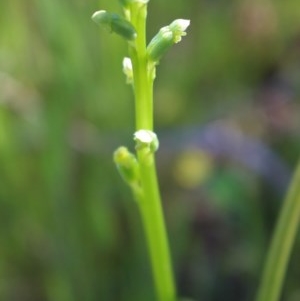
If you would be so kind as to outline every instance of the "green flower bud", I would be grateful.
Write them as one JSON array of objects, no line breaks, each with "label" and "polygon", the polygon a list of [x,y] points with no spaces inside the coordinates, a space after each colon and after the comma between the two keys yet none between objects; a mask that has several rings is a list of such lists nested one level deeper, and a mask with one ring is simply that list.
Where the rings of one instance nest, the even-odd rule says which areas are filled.
[{"label": "green flower bud", "polygon": [[160,29],[156,36],[151,40],[147,48],[148,57],[152,62],[158,63],[161,58],[172,45],[181,41],[182,36],[186,35],[185,29],[186,30],[190,23],[190,20],[178,19],[174,21],[168,26],[166,26]]},{"label": "green flower bud", "polygon": [[155,62],[159,62],[161,58],[174,43],[173,38],[173,33],[166,27],[160,29],[159,33],[152,39],[147,48],[147,51],[149,59]]},{"label": "green flower bud", "polygon": [[96,23],[108,29],[109,31],[114,32],[127,40],[132,41],[136,39],[137,34],[135,29],[133,25],[128,21],[119,15],[115,13],[110,13],[103,10],[95,12],[92,16],[92,20]]},{"label": "green flower bud", "polygon": [[139,179],[139,166],[136,158],[134,154],[130,153],[127,148],[122,146],[117,149],[114,153],[113,158],[119,172],[124,181],[131,185],[135,183],[138,183]]}]

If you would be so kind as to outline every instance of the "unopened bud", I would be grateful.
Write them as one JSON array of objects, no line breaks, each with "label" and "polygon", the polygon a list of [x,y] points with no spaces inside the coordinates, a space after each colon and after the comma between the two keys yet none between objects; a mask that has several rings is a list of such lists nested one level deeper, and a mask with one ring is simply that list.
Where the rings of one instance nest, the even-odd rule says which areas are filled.
[{"label": "unopened bud", "polygon": [[130,153],[126,147],[122,146],[117,149],[114,153],[113,158],[118,170],[120,174],[124,180],[126,182],[130,185],[139,181],[139,166],[136,158],[134,154]]},{"label": "unopened bud", "polygon": [[100,25],[108,29],[109,31],[114,32],[127,40],[131,41],[135,40],[135,39],[137,35],[136,31],[133,25],[128,21],[126,19],[115,13],[110,13],[105,11],[105,10],[102,10],[95,12],[92,17],[92,20],[99,25]]},{"label": "unopened bud", "polygon": [[158,149],[159,145],[159,142],[156,134],[153,132],[149,130],[146,130],[142,129],[134,133],[134,139],[136,143],[136,148],[137,150],[141,150],[143,149],[149,151],[153,153],[154,152]]},{"label": "unopened bud", "polygon": [[131,59],[127,57],[126,56],[123,60],[123,72],[126,76],[126,83],[129,84],[133,84],[133,71]]},{"label": "unopened bud", "polygon": [[175,43],[177,43],[181,41],[182,37],[186,35],[186,30],[190,24],[190,20],[181,19],[177,19],[170,24],[169,27],[173,34],[173,38]]},{"label": "unopened bud", "polygon": [[185,31],[189,25],[191,21],[182,19],[177,19],[171,23],[171,24],[160,29],[156,35],[150,42],[147,48],[148,57],[152,62],[158,63],[161,58],[165,53],[172,45],[181,41],[182,37],[186,35]]}]

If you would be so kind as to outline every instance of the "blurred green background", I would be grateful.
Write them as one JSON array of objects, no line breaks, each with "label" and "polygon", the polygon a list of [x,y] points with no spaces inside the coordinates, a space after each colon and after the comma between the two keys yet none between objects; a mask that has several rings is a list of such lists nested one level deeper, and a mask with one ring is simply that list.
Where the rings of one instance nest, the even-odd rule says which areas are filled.
[{"label": "blurred green background", "polygon": [[[127,50],[125,43],[116,36],[100,29],[89,19],[93,12],[100,9],[121,12],[117,1],[49,0],[1,0],[0,5],[0,300],[9,301],[127,301],[155,301],[151,274],[140,219],[130,192],[117,173],[111,159],[113,150],[123,144],[133,149],[134,111],[131,88],[126,85],[121,69],[122,60]],[[187,37],[169,52],[158,67],[155,89],[155,125],[161,143],[157,163],[179,295],[201,301],[244,301],[253,300],[271,233],[289,180],[300,152],[300,10],[298,1],[244,0],[235,1],[213,0],[151,0],[149,4],[148,32],[150,38],[163,26],[178,18],[192,19]],[[300,301],[299,238],[294,249],[284,289],[283,301]]]}]

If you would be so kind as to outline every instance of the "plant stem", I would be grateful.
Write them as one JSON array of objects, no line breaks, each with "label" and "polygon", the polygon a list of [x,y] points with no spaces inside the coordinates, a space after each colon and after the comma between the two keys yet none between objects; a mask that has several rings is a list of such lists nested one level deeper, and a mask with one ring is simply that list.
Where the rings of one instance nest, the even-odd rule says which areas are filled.
[{"label": "plant stem", "polygon": [[[154,154],[149,155],[147,162],[144,162],[142,153],[138,150],[138,158],[140,166],[141,184],[143,195],[139,197],[138,203],[149,250],[153,273],[154,283],[156,288],[157,296],[159,301],[176,301],[176,294],[166,230],[162,208],[156,172]],[[136,109],[136,130],[144,129],[153,131],[153,79],[148,69],[148,64],[146,52],[146,25],[147,5],[142,5],[134,3],[130,7],[131,21],[137,31],[137,38],[135,43],[135,47],[130,47],[130,54],[133,66],[135,103]]]},{"label": "plant stem", "polygon": [[141,176],[144,193],[144,197],[143,201],[139,203],[140,210],[148,245],[152,265],[154,281],[159,301],[176,301],[176,296],[170,257],[167,236],[159,193],[154,162],[149,166],[145,165],[141,166]]},{"label": "plant stem", "polygon": [[300,162],[299,162],[285,199],[283,205],[275,230],[263,272],[257,296],[256,301],[278,301],[281,295],[283,283],[285,276],[289,259],[296,235],[299,223],[300,215]]},{"label": "plant stem", "polygon": [[130,48],[130,54],[133,66],[134,80],[135,107],[136,123],[136,130],[143,129],[153,130],[153,79],[149,76],[147,68],[146,45],[146,28],[147,6],[138,7],[136,4],[132,4],[131,9],[131,21],[135,26],[138,33],[136,41],[136,46]]}]

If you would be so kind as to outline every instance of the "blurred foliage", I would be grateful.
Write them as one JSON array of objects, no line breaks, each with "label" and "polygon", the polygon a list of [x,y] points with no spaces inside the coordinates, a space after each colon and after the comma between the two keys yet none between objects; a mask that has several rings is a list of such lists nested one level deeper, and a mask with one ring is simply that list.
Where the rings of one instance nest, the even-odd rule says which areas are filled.
[{"label": "blurred foliage", "polygon": [[[7,301],[143,300],[154,301],[154,295],[146,248],[137,209],[127,188],[120,179],[112,163],[111,155],[116,147],[122,144],[132,147],[131,135],[134,130],[134,110],[131,92],[121,71],[121,63],[127,47],[122,40],[101,30],[91,22],[90,17],[97,9],[120,11],[117,1],[8,0],[0,2],[0,260],[0,299]],[[289,177],[300,153],[300,103],[300,15],[299,4],[296,0],[278,1],[167,0],[159,1],[151,0],[149,6],[149,37],[177,17],[191,19],[191,26],[183,43],[170,51],[158,68],[155,92],[156,127],[161,140],[161,149],[158,154],[158,167],[179,292],[181,296],[207,301],[252,300],[257,286],[265,252]],[[300,298],[299,240],[295,248],[285,287],[283,301],[294,301]]]}]

